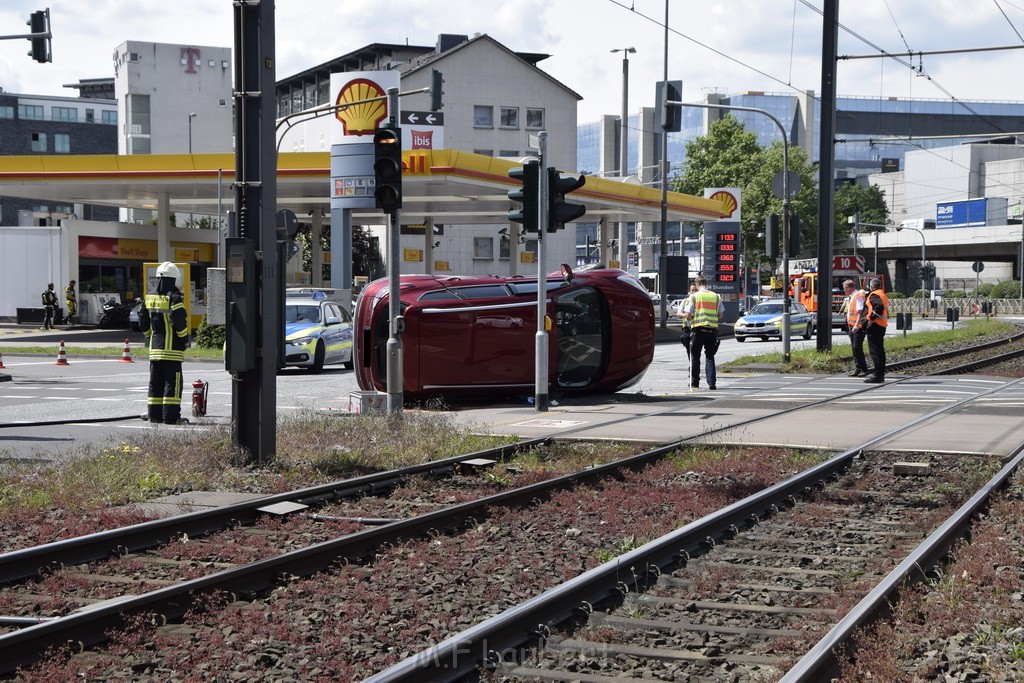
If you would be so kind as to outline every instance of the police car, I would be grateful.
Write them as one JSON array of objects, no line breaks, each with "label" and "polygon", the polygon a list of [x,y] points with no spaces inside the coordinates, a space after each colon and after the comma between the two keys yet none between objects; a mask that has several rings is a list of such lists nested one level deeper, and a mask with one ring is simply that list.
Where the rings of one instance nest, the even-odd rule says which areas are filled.
[{"label": "police car", "polygon": [[304,367],[318,374],[326,364],[342,364],[348,369],[353,369],[353,329],[350,315],[340,303],[328,299],[324,291],[290,292],[286,294],[284,315],[285,333],[285,363],[287,367]]},{"label": "police car", "polygon": [[[782,299],[771,299],[755,305],[734,323],[734,335],[737,341],[742,342],[749,337],[757,337],[765,341],[772,337],[781,338],[784,303]],[[790,302],[790,336],[800,335],[805,339],[811,339],[815,329],[815,317],[801,303]]]}]

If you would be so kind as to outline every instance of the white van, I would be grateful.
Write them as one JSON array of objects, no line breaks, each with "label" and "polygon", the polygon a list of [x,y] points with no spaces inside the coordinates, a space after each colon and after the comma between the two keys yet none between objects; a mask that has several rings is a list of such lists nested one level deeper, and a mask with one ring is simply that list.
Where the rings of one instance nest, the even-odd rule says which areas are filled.
[{"label": "white van", "polygon": [[921,230],[926,229],[936,229],[936,221],[933,219],[923,219],[910,219],[901,221],[900,226],[902,228],[908,228]]}]

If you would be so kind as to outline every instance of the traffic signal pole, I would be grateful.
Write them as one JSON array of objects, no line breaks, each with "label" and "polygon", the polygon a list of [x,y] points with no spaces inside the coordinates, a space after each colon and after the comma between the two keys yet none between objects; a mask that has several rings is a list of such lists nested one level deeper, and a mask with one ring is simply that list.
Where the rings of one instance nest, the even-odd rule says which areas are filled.
[{"label": "traffic signal pole", "polygon": [[[402,337],[404,330],[404,318],[401,314],[400,289],[400,224],[399,209],[396,207],[388,212],[388,261],[387,265],[389,284],[389,337],[386,347],[386,363],[387,407],[389,414],[398,415],[402,413],[404,398],[403,374],[404,362],[404,351]],[[398,104],[399,92],[397,88],[389,88],[387,92],[388,96],[388,111],[391,124],[398,127]],[[401,137],[398,141],[400,149]]]},{"label": "traffic signal pole", "polygon": [[539,412],[546,412],[549,406],[548,379],[549,375],[548,360],[549,341],[546,324],[547,316],[546,255],[546,236],[548,222],[549,200],[550,193],[549,176],[544,165],[547,151],[547,131],[540,131],[538,135],[539,159],[539,189],[537,207],[538,243],[538,282],[537,305],[537,330],[535,338],[535,409]]}]

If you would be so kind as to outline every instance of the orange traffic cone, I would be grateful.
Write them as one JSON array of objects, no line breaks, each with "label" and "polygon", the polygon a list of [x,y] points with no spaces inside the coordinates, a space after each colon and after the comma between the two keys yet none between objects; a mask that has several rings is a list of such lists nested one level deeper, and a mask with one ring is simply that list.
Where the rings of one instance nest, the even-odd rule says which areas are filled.
[{"label": "orange traffic cone", "polygon": [[55,365],[69,365],[66,353],[65,342],[61,339],[59,348],[58,355]]},{"label": "orange traffic cone", "polygon": [[120,362],[125,363],[135,363],[131,356],[129,345],[129,340],[125,339],[122,355]]}]

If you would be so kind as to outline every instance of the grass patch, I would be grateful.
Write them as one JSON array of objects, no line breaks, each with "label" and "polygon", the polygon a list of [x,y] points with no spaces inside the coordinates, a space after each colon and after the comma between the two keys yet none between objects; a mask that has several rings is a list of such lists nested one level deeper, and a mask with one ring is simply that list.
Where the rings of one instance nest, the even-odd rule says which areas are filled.
[{"label": "grass patch", "polygon": [[17,509],[80,511],[139,502],[168,494],[202,490],[272,493],[477,450],[515,441],[515,437],[494,437],[469,434],[458,429],[449,415],[405,413],[404,417],[371,415],[347,417],[325,417],[309,414],[290,417],[278,423],[277,460],[264,467],[247,466],[242,453],[232,447],[228,427],[213,430],[166,432],[157,428],[139,437],[100,449],[84,447],[41,465],[12,461],[0,462],[0,512]]},{"label": "grass patch", "polygon": [[[82,347],[66,342],[65,346],[68,357],[82,356],[105,357],[121,357],[123,350],[123,343],[117,346],[103,347]],[[59,344],[51,344],[44,346],[35,346],[20,344],[14,345],[0,346],[0,354],[11,355],[51,355],[56,357]],[[206,358],[223,359],[223,353],[221,348],[212,349],[192,347],[185,351],[185,358]],[[140,344],[131,344],[130,350],[133,357],[148,358],[148,348]]]},{"label": "grass patch", "polygon": [[[902,353],[936,349],[953,344],[964,344],[988,337],[1005,337],[1013,332],[1014,326],[1009,323],[992,319],[988,320],[969,320],[951,330],[934,330],[917,332],[905,336],[893,327],[888,330],[885,337],[886,352],[890,360],[897,361]],[[790,364],[783,363],[782,352],[746,356],[724,363],[720,368],[727,369],[755,363],[762,364],[778,364],[779,372],[788,373],[804,372],[833,373],[846,369],[852,359],[848,344],[838,344],[828,353],[819,353],[814,347],[790,351]]]}]

